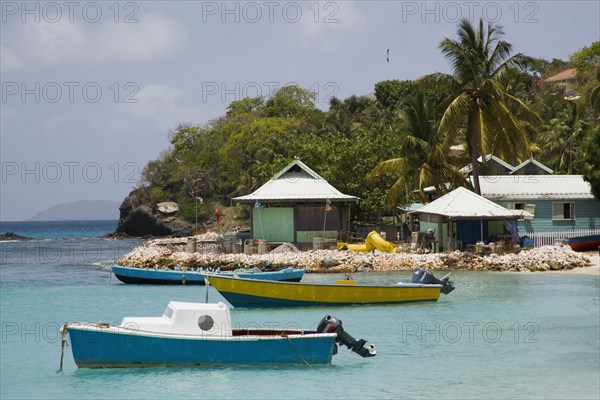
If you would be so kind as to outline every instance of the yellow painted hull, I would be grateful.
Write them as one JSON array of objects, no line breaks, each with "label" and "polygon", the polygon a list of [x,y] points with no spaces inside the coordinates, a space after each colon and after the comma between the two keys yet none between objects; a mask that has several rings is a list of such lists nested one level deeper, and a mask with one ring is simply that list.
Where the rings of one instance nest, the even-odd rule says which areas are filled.
[{"label": "yellow painted hull", "polygon": [[402,284],[394,285],[361,285],[296,283],[265,281],[217,276],[208,276],[209,284],[214,287],[233,305],[237,307],[274,306],[302,306],[336,304],[379,304],[418,301],[436,301],[440,296],[441,285]]}]

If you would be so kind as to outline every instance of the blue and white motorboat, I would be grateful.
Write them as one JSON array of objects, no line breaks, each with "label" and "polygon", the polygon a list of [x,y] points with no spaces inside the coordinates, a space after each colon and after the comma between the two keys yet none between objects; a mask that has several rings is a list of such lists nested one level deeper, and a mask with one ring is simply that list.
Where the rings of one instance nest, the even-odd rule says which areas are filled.
[{"label": "blue and white motorboat", "polygon": [[368,345],[364,339],[357,340],[344,331],[341,321],[331,316],[324,317],[315,330],[285,329],[266,329],[246,328],[236,329],[232,327],[229,307],[223,303],[194,303],[171,301],[161,317],[125,317],[120,325],[115,326],[105,323],[65,323],[61,329],[63,349],[69,336],[76,366],[83,368],[99,368],[122,367],[222,365],[251,364],[317,364],[330,363],[333,355],[337,353],[337,343],[343,344],[362,357],[370,357],[376,354],[374,345]]},{"label": "blue and white motorboat", "polygon": [[[172,284],[205,285],[204,275],[207,271],[201,271],[162,269],[142,268],[113,265],[112,270],[116,277],[123,283],[144,284]],[[235,276],[251,279],[291,282],[299,282],[305,273],[305,269],[291,268],[287,268],[276,271],[262,271],[257,268],[249,268],[236,271],[221,272],[217,274],[228,276]]]}]

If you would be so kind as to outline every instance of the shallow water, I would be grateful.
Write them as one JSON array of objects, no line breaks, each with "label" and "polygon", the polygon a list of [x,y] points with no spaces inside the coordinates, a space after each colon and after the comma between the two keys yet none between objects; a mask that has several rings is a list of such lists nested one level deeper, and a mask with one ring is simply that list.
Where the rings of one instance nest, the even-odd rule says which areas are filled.
[{"label": "shallow water", "polygon": [[[437,302],[413,303],[404,305],[270,309],[233,309],[233,325],[273,327],[287,325],[313,328],[324,315],[330,314],[342,319],[346,330],[355,337],[365,338],[377,345],[378,356],[364,360],[341,347],[330,366],[160,368],[101,370],[76,369],[69,346],[65,350],[64,372],[56,374],[60,355],[59,326],[66,321],[79,321],[119,323],[123,316],[159,316],[169,300],[204,301],[205,287],[123,285],[113,277],[110,284],[108,268],[113,260],[140,242],[88,239],[1,243],[0,297],[2,332],[1,347],[0,398],[11,398],[343,398],[598,398],[600,391],[600,284],[597,276],[474,272],[457,271],[452,276],[457,289]],[[353,274],[355,280],[386,283],[410,280],[410,272]],[[334,281],[334,275],[306,275],[308,281]],[[209,300],[224,300],[211,287]]]}]

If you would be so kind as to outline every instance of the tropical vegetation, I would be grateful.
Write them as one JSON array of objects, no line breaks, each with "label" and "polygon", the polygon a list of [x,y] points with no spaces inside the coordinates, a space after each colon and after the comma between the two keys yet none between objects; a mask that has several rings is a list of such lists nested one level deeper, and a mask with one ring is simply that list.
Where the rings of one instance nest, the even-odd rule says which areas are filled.
[{"label": "tropical vegetation", "polygon": [[[502,40],[502,31],[498,26],[460,22],[456,39],[442,39],[439,48],[450,64],[452,74],[432,73],[414,81],[389,80],[376,83],[373,94],[342,99],[332,98],[326,111],[316,108],[314,92],[295,86],[282,87],[269,98],[247,98],[229,103],[226,114],[203,125],[180,124],[170,134],[171,147],[145,167],[137,193],[139,199],[150,204],[170,200],[179,203],[181,216],[193,222],[197,197],[205,199],[199,206],[200,217],[208,218],[215,203],[229,204],[231,198],[252,192],[295,157],[299,158],[341,191],[362,198],[359,206],[353,209],[356,219],[366,219],[380,211],[426,198],[425,187],[432,186],[443,192],[458,186],[472,186],[460,169],[469,163],[473,165],[473,189],[479,191],[477,157],[492,153],[511,163],[518,163],[532,156],[554,170],[556,174],[582,174],[592,185],[595,196],[600,197],[600,41],[573,53],[569,60],[538,60],[519,54],[511,55],[511,45]],[[545,82],[546,78],[569,68],[577,69],[576,79],[567,90],[559,84]]]}]

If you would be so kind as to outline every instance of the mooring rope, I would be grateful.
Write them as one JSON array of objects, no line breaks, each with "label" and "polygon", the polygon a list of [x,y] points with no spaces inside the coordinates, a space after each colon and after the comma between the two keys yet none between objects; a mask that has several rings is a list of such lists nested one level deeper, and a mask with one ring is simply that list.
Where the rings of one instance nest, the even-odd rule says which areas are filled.
[{"label": "mooring rope", "polygon": [[292,348],[299,357],[307,366],[312,367],[312,365],[305,360],[305,359],[297,349],[292,342],[288,336],[284,334],[285,335],[281,335],[287,339]]},{"label": "mooring rope", "polygon": [[61,340],[61,352],[59,369],[58,369],[57,373],[62,372],[63,368],[64,350],[65,346],[67,342],[67,331],[68,333],[67,323],[63,324],[59,331],[60,332],[62,337]]}]

